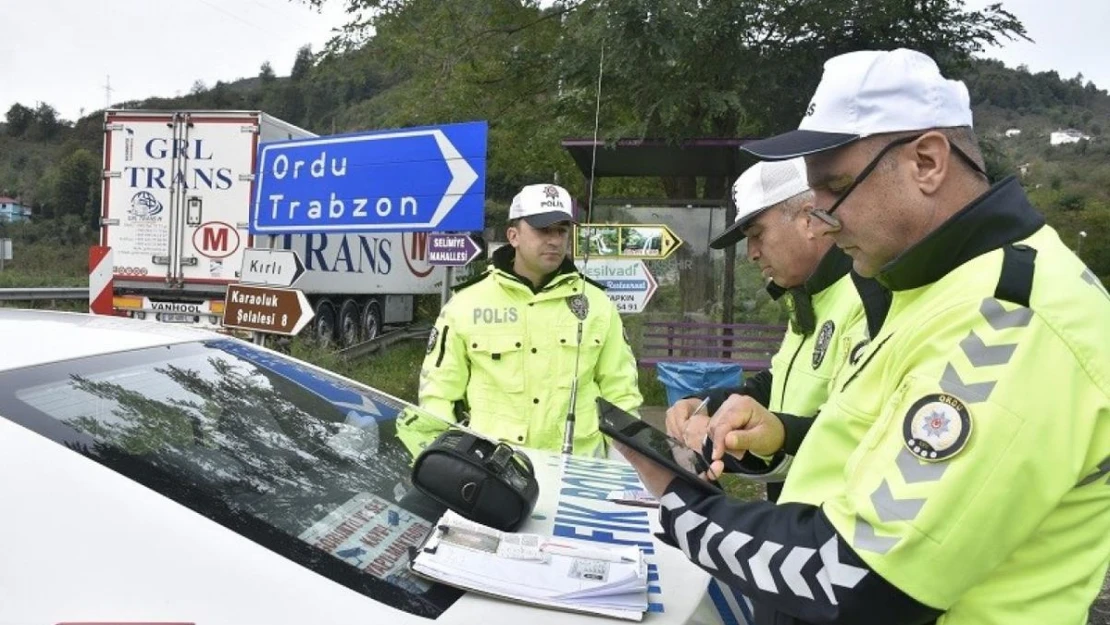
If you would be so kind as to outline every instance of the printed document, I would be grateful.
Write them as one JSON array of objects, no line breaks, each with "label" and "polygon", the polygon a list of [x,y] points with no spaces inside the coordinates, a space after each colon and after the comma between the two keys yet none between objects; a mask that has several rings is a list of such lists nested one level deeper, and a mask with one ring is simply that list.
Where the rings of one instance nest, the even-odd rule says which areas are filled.
[{"label": "printed document", "polygon": [[639,621],[647,609],[647,566],[640,549],[634,546],[601,545],[588,542],[530,534],[504,532],[467,520],[449,509],[439,521],[411,564],[412,572],[430,579],[467,590],[542,607],[597,614]]}]

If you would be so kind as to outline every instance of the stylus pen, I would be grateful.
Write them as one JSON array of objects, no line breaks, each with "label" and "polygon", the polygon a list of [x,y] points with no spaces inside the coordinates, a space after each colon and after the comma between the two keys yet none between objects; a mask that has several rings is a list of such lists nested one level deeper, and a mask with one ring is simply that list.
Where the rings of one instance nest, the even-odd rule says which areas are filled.
[{"label": "stylus pen", "polygon": [[546,543],[541,549],[542,552],[585,559],[599,560],[618,563],[631,563],[636,562],[636,560],[620,554],[603,550],[583,548],[560,544],[550,543]]},{"label": "stylus pen", "polygon": [[[683,428],[682,435],[682,444],[685,446],[689,446],[686,442],[686,432],[694,416],[695,416],[706,407],[709,401],[708,395],[695,409],[690,415]],[[706,438],[708,438],[708,429],[706,432]]]}]

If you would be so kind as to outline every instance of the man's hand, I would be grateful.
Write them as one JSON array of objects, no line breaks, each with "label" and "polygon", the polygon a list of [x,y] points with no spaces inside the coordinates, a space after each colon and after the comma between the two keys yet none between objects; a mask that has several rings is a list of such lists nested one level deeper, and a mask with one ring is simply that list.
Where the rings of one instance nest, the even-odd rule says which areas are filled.
[{"label": "man's hand", "polygon": [[739,456],[748,450],[760,456],[771,456],[783,447],[785,440],[785,429],[779,418],[749,396],[731,395],[714,415],[709,423],[709,435],[713,442],[712,463],[709,471],[719,475],[724,469],[721,459],[726,452]]},{"label": "man's hand", "polygon": [[613,447],[622,454],[639,475],[644,486],[656,499],[661,498],[675,476],[673,472],[651,460],[636,451],[616,440],[612,440]]},{"label": "man's hand", "polygon": [[709,422],[709,416],[704,410],[696,412],[703,402],[697,398],[687,398],[677,402],[666,411],[666,431],[671,437],[681,441],[687,446],[700,451],[702,443],[706,436]]}]

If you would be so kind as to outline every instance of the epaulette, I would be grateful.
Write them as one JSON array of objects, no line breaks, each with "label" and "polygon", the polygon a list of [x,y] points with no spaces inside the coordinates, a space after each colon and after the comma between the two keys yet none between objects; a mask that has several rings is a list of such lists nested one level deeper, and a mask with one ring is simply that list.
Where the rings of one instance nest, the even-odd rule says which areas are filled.
[{"label": "epaulette", "polygon": [[483,271],[477,275],[470,278],[452,287],[452,292],[457,293],[471,286],[480,282],[490,275],[488,272]]}]

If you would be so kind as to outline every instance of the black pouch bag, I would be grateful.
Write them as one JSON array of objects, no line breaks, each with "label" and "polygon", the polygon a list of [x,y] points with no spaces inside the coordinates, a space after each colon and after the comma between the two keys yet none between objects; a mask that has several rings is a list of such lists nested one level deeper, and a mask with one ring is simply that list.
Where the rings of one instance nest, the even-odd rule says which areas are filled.
[{"label": "black pouch bag", "polygon": [[514,531],[528,519],[538,498],[539,488],[530,459],[523,453],[505,444],[478,437],[466,431],[451,429],[441,434],[419,454],[414,463],[412,477],[413,485],[427,496],[468,519],[504,531]]}]

